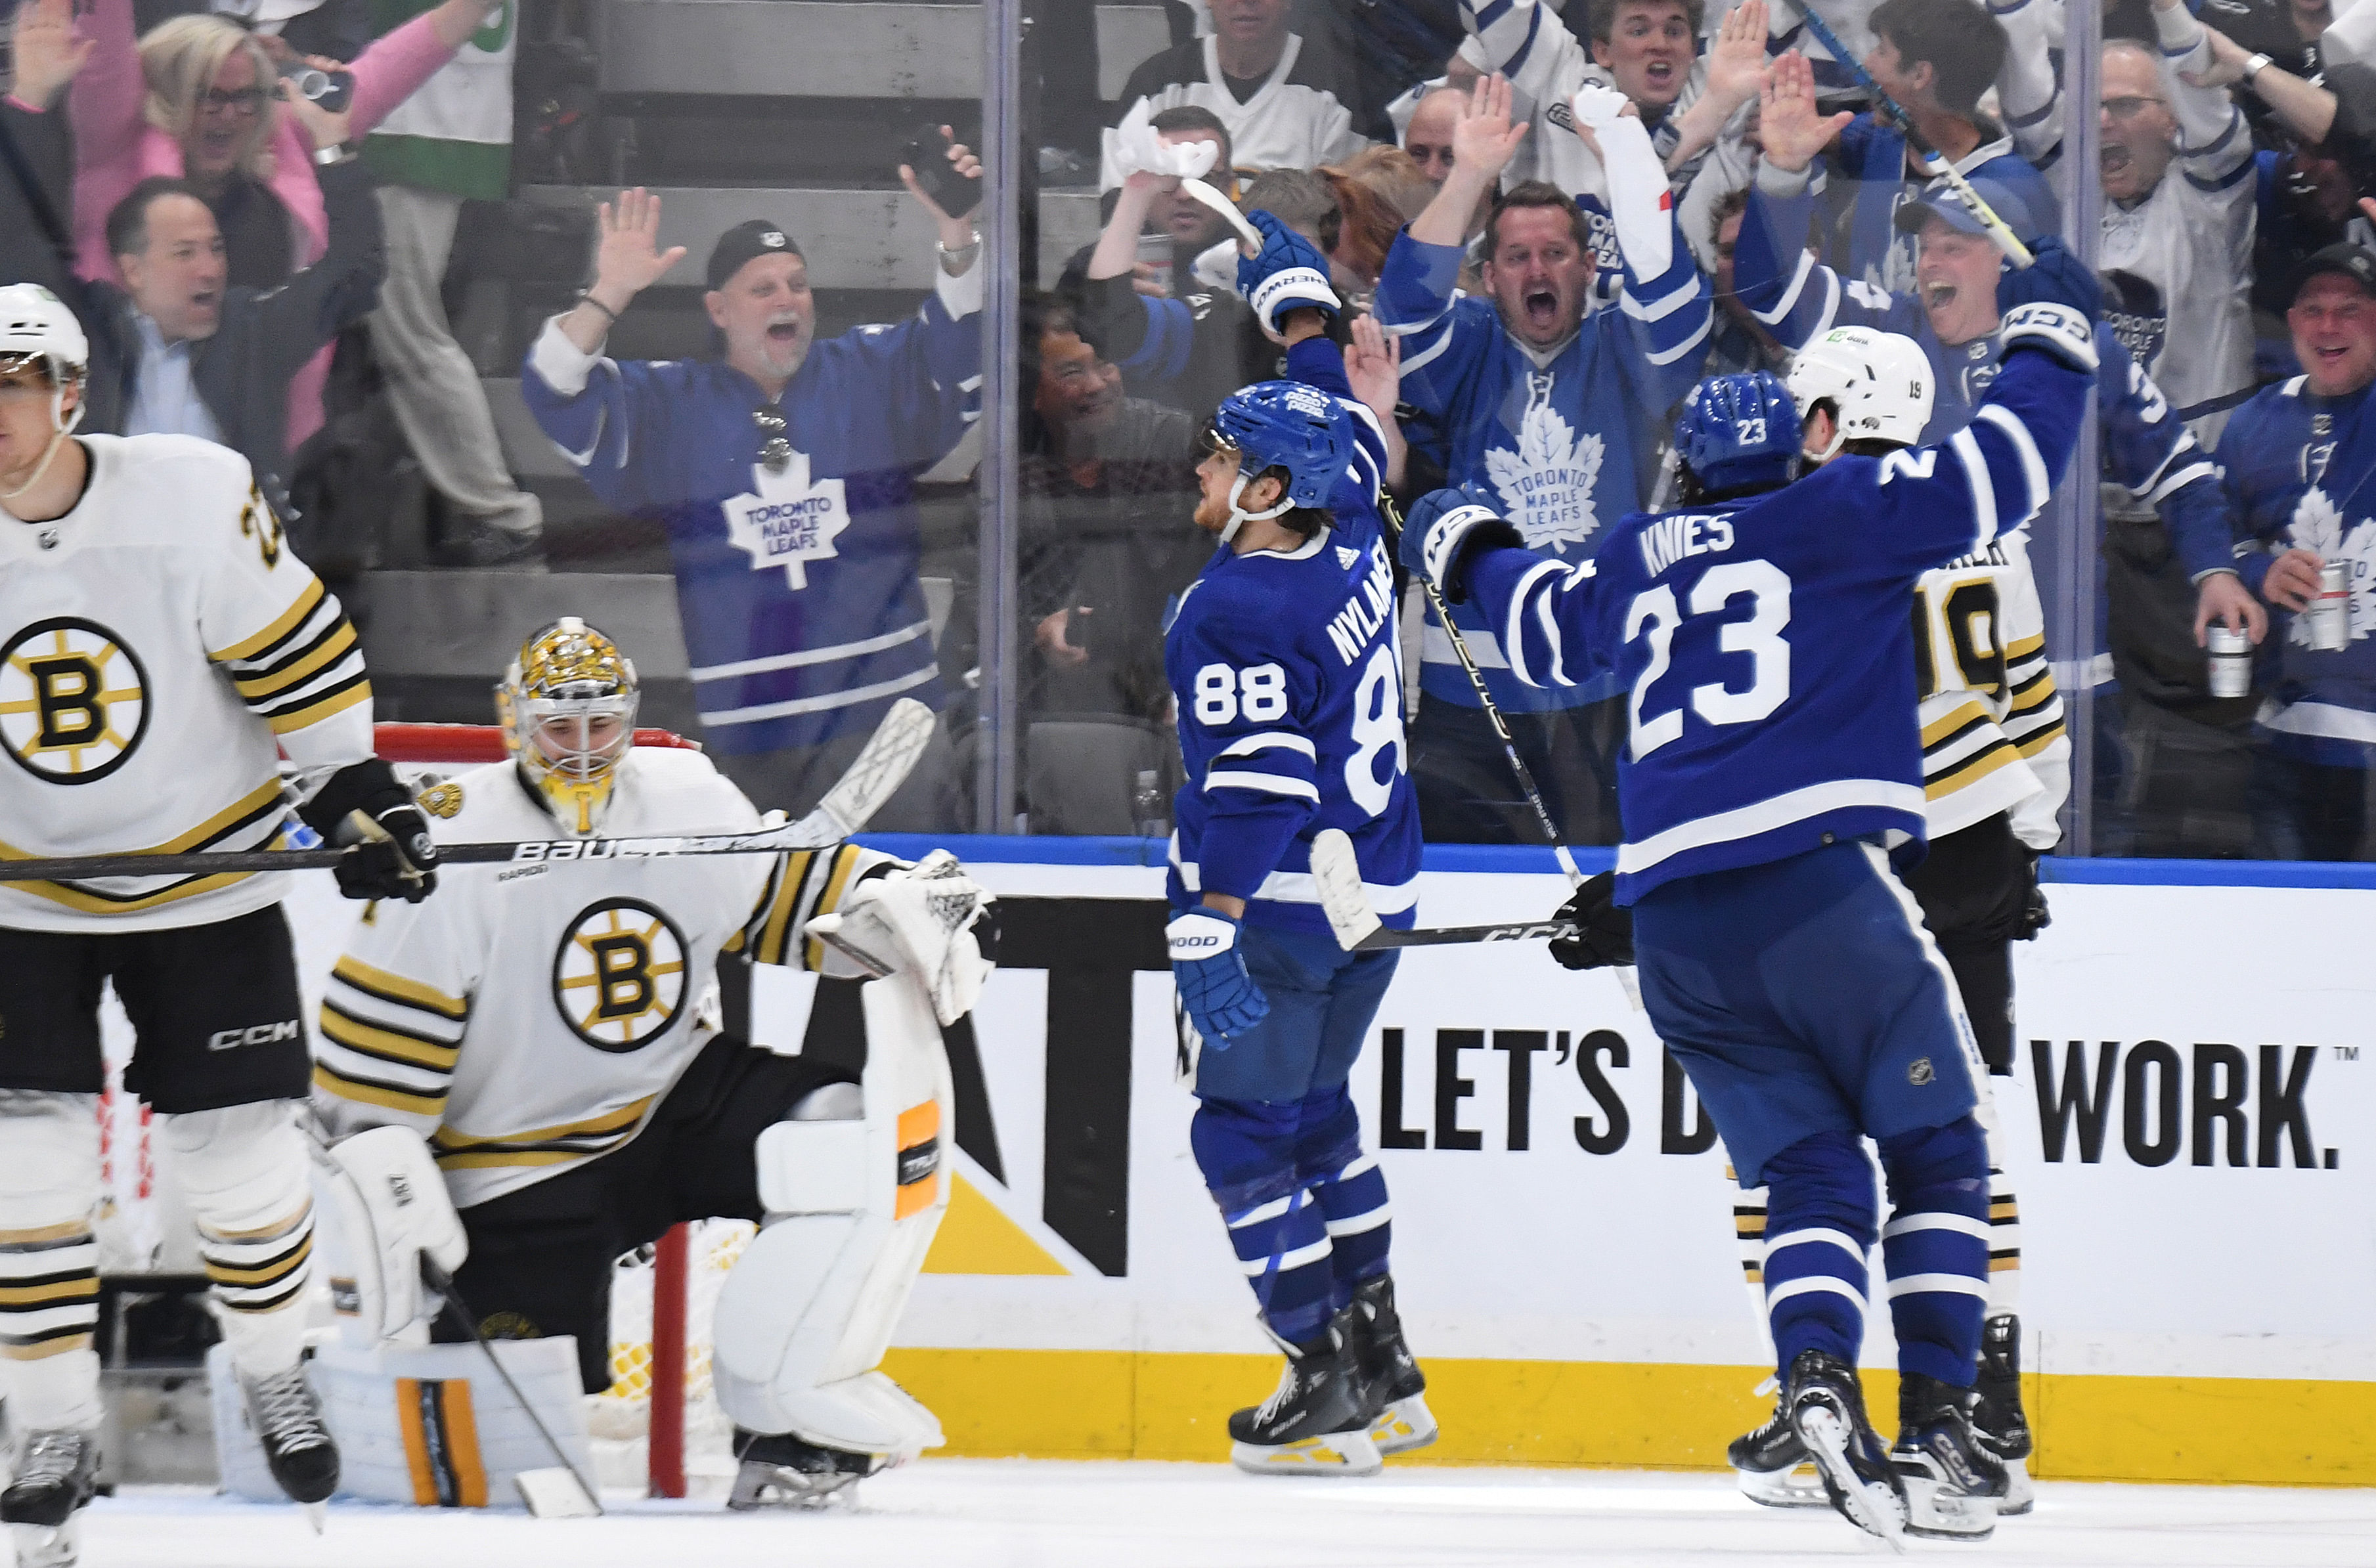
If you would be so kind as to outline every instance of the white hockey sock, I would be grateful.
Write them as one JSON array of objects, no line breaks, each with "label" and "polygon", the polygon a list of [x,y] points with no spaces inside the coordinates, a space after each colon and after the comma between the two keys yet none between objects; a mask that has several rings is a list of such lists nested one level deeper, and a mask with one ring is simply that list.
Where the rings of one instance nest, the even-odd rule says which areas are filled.
[{"label": "white hockey sock", "polygon": [[289,1101],[273,1101],[159,1118],[177,1178],[199,1231],[199,1250],[213,1288],[217,1316],[235,1363],[244,1378],[264,1377],[295,1365],[303,1353],[314,1223],[310,1194],[310,1161]]},{"label": "white hockey sock", "polygon": [[62,1428],[94,1430],[101,1422],[97,1357],[91,1346],[97,1320],[98,1248],[89,1222],[101,1193],[98,1126],[94,1096],[0,1091],[0,1364],[8,1425],[17,1432]]}]

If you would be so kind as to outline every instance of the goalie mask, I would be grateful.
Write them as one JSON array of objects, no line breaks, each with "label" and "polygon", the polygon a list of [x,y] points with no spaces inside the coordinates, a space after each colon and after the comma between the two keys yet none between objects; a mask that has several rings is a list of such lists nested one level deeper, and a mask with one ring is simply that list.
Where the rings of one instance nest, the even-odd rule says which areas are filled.
[{"label": "goalie mask", "polygon": [[612,795],[617,768],[632,746],[639,696],[635,667],[608,636],[571,615],[541,629],[526,640],[496,694],[504,742],[520,770],[563,826],[581,834],[593,832]]}]

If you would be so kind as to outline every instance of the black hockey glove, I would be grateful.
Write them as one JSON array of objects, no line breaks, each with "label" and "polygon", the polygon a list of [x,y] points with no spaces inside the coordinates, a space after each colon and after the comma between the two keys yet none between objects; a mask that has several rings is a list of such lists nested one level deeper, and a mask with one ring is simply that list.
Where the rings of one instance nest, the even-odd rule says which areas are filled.
[{"label": "black hockey glove", "polygon": [[1549,945],[1551,957],[1567,969],[1580,970],[1614,966],[1630,966],[1635,962],[1632,909],[1613,905],[1614,874],[1606,873],[1586,881],[1559,909],[1555,918],[1578,927],[1580,935],[1552,940]]},{"label": "black hockey glove", "polygon": [[2039,876],[2040,853],[2025,849],[2023,852],[2026,862],[2027,881],[2023,909],[2017,925],[2012,934],[2014,940],[2028,941],[2051,923],[2051,915]]},{"label": "black hockey glove", "polygon": [[298,811],[299,817],[330,846],[351,849],[334,869],[342,896],[351,899],[398,899],[416,904],[435,889],[437,853],[427,822],[387,762],[374,756],[339,770]]}]

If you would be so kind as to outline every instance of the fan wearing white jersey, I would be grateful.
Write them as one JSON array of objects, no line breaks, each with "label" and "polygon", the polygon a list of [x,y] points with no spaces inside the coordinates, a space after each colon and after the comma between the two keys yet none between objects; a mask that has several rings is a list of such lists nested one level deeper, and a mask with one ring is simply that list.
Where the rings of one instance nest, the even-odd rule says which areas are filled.
[{"label": "fan wearing white jersey", "polygon": [[[608,1303],[613,1260],[685,1220],[726,1216],[764,1223],[724,1286],[715,1327],[715,1380],[743,1467],[734,1503],[815,1498],[943,1441],[933,1416],[875,1369],[948,1197],[939,1150],[950,1134],[951,1087],[938,1028],[966,1012],[986,969],[971,928],[989,900],[943,853],[917,866],[847,843],[816,850],[450,867],[434,905],[369,907],[332,970],[321,1013],[315,1105],[335,1135],[398,1124],[426,1137],[469,1241],[454,1284],[481,1334],[506,1338],[574,1335],[586,1390],[608,1386]],[[572,616],[529,637],[498,695],[511,760],[464,772],[420,796],[439,837],[452,842],[748,833],[763,826],[753,803],[697,750],[632,747],[636,676],[610,638]],[[849,976],[893,970],[902,978],[865,988],[870,1059],[861,1082],[837,1065],[754,1048],[720,1031],[707,996],[720,954]],[[410,1257],[349,1259],[403,1290]],[[368,1278],[344,1295],[359,1308],[382,1294]],[[876,960],[861,971],[842,959],[854,946]]]},{"label": "fan wearing white jersey", "polygon": [[[373,750],[371,687],[355,635],[338,601],[287,546],[244,457],[185,436],[76,437],[88,348],[74,315],[42,288],[0,288],[0,859],[279,848],[299,818],[333,841],[371,840],[339,873],[350,897],[420,899],[434,886],[434,845],[408,793]],[[112,983],[137,1037],[125,1085],[154,1108],[213,1283],[213,1300],[274,1478],[298,1502],[316,1503],[335,1488],[339,1460],[300,1364],[313,1224],[306,1149],[293,1117],[306,1092],[307,1051],[280,874],[227,873],[0,883],[0,1390],[18,1442],[16,1469],[0,1503],[24,1562],[67,1562],[98,1462],[97,1247],[89,1222],[101,1193],[95,1099],[105,1084],[98,1016],[102,987]]]}]

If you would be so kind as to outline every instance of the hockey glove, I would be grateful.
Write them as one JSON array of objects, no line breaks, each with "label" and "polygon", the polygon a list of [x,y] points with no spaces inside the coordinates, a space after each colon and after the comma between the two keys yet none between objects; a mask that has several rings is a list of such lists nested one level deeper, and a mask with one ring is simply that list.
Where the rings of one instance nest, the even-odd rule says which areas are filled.
[{"label": "hockey glove", "polygon": [[427,822],[387,762],[374,756],[337,771],[297,813],[330,846],[350,849],[335,869],[341,895],[350,899],[398,899],[416,904],[435,889],[437,853]]},{"label": "hockey glove", "polygon": [[1111,156],[1114,177],[1123,180],[1135,173],[1146,172],[1167,177],[1202,177],[1211,169],[1219,152],[1216,142],[1201,139],[1167,145],[1152,125],[1142,122],[1126,125],[1114,133]]},{"label": "hockey glove", "polygon": [[2028,268],[2006,268],[1999,279],[1998,298],[2002,315],[2002,340],[2006,352],[2017,346],[2037,347],[2055,354],[2073,369],[2093,373],[2097,363],[2092,323],[2100,316],[2102,289],[2095,274],[2055,236],[2044,236],[2032,244],[2035,264]]},{"label": "hockey glove", "polygon": [[2027,882],[2019,922],[2012,934],[2014,940],[2028,941],[2051,923],[2051,915],[2039,875],[2040,854],[2035,850],[2024,849],[2027,872]]},{"label": "hockey glove", "polygon": [[1265,240],[1257,256],[1238,261],[1236,287],[1262,325],[1274,335],[1283,334],[1283,318],[1293,310],[1317,306],[1333,320],[1341,310],[1341,303],[1328,282],[1328,260],[1316,245],[1266,210],[1256,209],[1246,216]]},{"label": "hockey glove", "polygon": [[1606,873],[1584,882],[1559,910],[1555,918],[1577,927],[1578,935],[1552,940],[1549,944],[1551,957],[1564,968],[1574,970],[1635,964],[1632,910],[1613,905],[1614,874]]},{"label": "hockey glove", "polygon": [[1182,1006],[1207,1047],[1226,1050],[1231,1037],[1250,1030],[1268,1014],[1271,1004],[1247,971],[1238,943],[1241,921],[1211,908],[1199,908],[1178,914],[1166,928],[1170,961]]},{"label": "hockey glove", "polygon": [[1476,501],[1467,491],[1442,488],[1424,495],[1415,504],[1402,529],[1398,552],[1402,564],[1437,587],[1451,603],[1464,602],[1467,597],[1459,580],[1472,552],[1480,548],[1524,547],[1523,535],[1491,508]]}]

